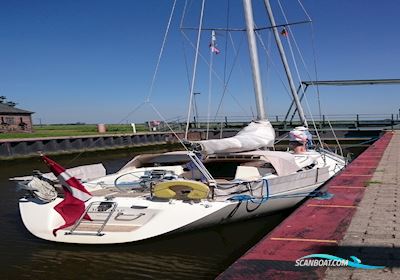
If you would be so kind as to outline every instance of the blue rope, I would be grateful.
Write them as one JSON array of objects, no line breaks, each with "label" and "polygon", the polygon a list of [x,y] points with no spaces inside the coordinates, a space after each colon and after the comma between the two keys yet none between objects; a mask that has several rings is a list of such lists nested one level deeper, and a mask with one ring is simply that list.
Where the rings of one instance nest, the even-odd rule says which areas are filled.
[{"label": "blue rope", "polygon": [[256,201],[257,198],[254,197],[249,195],[237,195],[230,198],[227,200],[238,201],[249,201],[253,203],[259,203],[259,204],[267,202],[270,199],[291,198],[302,197],[318,197],[321,199],[327,200],[332,198],[333,196],[332,194],[324,193],[319,192],[321,191],[316,191],[293,194],[272,196],[269,195],[269,186],[267,180],[264,180],[266,184],[266,188],[267,194],[266,196],[263,196]]},{"label": "blue rope", "polygon": [[263,188],[265,185],[266,192],[266,196],[262,196],[262,197],[259,202],[255,202],[252,198],[250,201],[254,203],[259,203],[259,204],[267,202],[267,201],[270,197],[269,186],[268,181],[267,179],[263,179]]},{"label": "blue rope", "polygon": [[262,201],[260,202],[256,202],[254,201],[255,197],[248,195],[237,195],[230,198],[227,200],[236,201],[240,201],[238,202],[246,201],[250,201],[254,203],[263,203],[267,201],[270,197],[269,186],[268,181],[267,179],[263,179],[263,189],[265,186],[266,192],[266,196],[262,196],[260,200]]}]

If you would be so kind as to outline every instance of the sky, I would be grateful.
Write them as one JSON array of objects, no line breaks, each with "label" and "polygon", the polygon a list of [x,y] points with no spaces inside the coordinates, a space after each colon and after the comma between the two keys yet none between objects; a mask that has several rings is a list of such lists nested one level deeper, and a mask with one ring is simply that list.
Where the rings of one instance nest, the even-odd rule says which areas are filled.
[{"label": "sky", "polygon": [[[148,103],[139,107],[150,93],[151,84],[173,2],[172,0],[149,0],[143,1],[121,0],[68,0],[12,1],[0,0],[0,94],[17,103],[17,107],[35,112],[33,123],[130,123],[163,118],[170,119],[186,117],[189,97],[189,82],[193,71],[194,53],[191,45],[196,43],[196,31],[186,30],[187,41],[182,35],[179,28],[185,0],[178,0],[150,100],[161,116]],[[369,0],[302,0],[303,5],[314,23],[292,26],[289,36],[301,80],[316,80],[316,72],[319,80],[400,78],[399,32],[400,20],[400,2],[396,0],[373,1]],[[254,116],[255,110],[245,32],[217,32],[217,46],[221,52],[217,55],[209,55],[210,30],[201,34],[200,51],[203,58],[199,58],[195,88],[199,116],[207,116],[208,95],[211,91],[210,115],[214,118],[223,93],[224,83],[229,82],[217,117]],[[397,114],[400,107],[400,86],[319,87],[322,113],[327,115],[360,114]],[[267,112],[268,116],[285,115],[291,100],[282,82],[285,78],[270,31],[263,31],[259,33],[268,51],[267,55],[259,40],[258,44]],[[207,0],[202,27],[223,27],[244,28],[241,0],[230,0],[228,9],[227,0]],[[290,23],[308,19],[297,0],[280,0]],[[187,7],[184,27],[198,27],[201,0],[192,0]],[[258,27],[269,26],[262,0],[253,0],[255,20]],[[304,102],[306,112],[318,115],[317,93],[314,87],[307,90],[308,105]],[[277,0],[271,0],[278,25],[285,22]],[[297,84],[299,80],[291,56],[287,37],[282,37]],[[209,65],[212,60],[214,72],[210,80]],[[300,52],[307,66],[302,66]],[[300,50],[295,47],[293,36]]]}]

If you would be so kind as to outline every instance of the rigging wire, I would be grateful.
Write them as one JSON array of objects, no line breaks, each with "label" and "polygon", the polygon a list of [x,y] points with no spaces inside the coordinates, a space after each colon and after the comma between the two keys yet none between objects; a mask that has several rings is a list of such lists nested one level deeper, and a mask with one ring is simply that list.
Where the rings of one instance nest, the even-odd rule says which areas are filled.
[{"label": "rigging wire", "polygon": [[228,0],[227,5],[227,9],[226,13],[227,17],[226,24],[225,36],[225,40],[224,59],[224,65],[223,86],[225,89],[226,81],[227,61],[228,49],[228,35],[229,31],[228,31],[230,23],[230,0]]},{"label": "rigging wire", "polygon": [[174,0],[173,4],[169,18],[167,26],[165,31],[161,48],[159,54],[152,80],[148,95],[147,96],[145,100],[146,102],[150,102],[149,101],[153,92],[155,82],[159,67],[164,50],[164,49],[168,35],[171,23],[174,13],[176,5],[177,0]]},{"label": "rigging wire", "polygon": [[[323,145],[313,116],[311,110],[308,100],[307,96],[305,95],[304,86],[301,82],[301,77],[299,71],[299,70],[296,59],[294,54],[292,45],[290,39],[290,38],[294,38],[294,37],[291,30],[290,31],[290,27],[288,27],[290,33],[286,36],[288,45],[291,55],[293,64],[295,68],[297,77],[299,79],[300,83],[300,87],[305,98],[307,109],[309,112],[311,120],[319,142],[322,147]],[[288,21],[285,13],[281,4],[280,0],[278,0],[278,3],[281,9],[281,11],[285,19],[286,23],[288,23]]]},{"label": "rigging wire", "polygon": [[[189,68],[187,56],[185,45],[183,38],[183,36],[181,37],[181,41],[183,52],[185,65],[187,81],[188,83],[188,90],[190,90],[190,81]],[[184,19],[186,15],[187,5],[188,0],[186,0],[184,6],[181,19],[180,25],[182,28],[184,20]],[[181,33],[185,33],[184,32],[181,28]]]},{"label": "rigging wire", "polygon": [[[183,55],[184,59],[186,74],[187,81],[188,87],[188,92],[190,91],[191,85],[189,70],[189,66],[188,62],[187,53],[185,45],[184,36],[184,30],[182,29],[186,15],[188,0],[186,0],[184,6],[180,23],[181,41]],[[194,105],[193,108],[193,115],[196,116],[196,109]],[[189,6],[191,6],[193,2],[194,1],[191,1]]]},{"label": "rigging wire", "polygon": [[[271,72],[271,63],[269,59],[266,59],[266,68],[265,75],[268,82]],[[270,29],[269,31],[266,39],[267,41],[267,46],[266,46],[269,51],[271,49],[272,41],[272,33]],[[271,83],[267,83],[267,87],[266,92],[269,92],[269,90]],[[267,94],[265,97],[267,105],[268,104],[268,100],[269,98]]]},{"label": "rigging wire", "polygon": [[341,156],[344,157],[342,148],[340,144],[338,139],[329,119],[327,119],[327,121],[330,127],[335,139],[340,151]]},{"label": "rigging wire", "polygon": [[307,17],[310,22],[312,22],[312,20],[310,16],[306,10],[304,6],[301,1],[302,0],[298,0],[298,2],[304,13]]},{"label": "rigging wire", "polygon": [[182,140],[172,128],[166,120],[166,119],[161,113],[152,103],[148,103],[149,105],[160,118],[167,126],[168,128],[173,134],[180,143],[184,148],[187,151],[189,151],[185,144],[184,144]]},{"label": "rigging wire", "polygon": [[198,58],[199,54],[199,50],[201,35],[201,29],[203,21],[204,12],[205,4],[205,0],[202,0],[202,4],[199,22],[199,25],[197,37],[197,43],[196,47],[195,58],[193,68],[193,72],[192,76],[190,94],[189,101],[189,105],[187,117],[186,127],[185,134],[185,138],[187,139],[189,127],[190,117],[191,108],[192,106],[194,89],[196,74]]},{"label": "rigging wire", "polygon": [[[229,29],[230,23],[230,0],[227,1],[226,18],[226,22],[225,39],[224,58],[224,65],[223,82],[221,100],[219,104],[218,105],[216,112],[214,116],[214,123],[215,121],[217,116],[222,104],[221,104],[224,94],[225,96],[225,91],[228,83],[226,79],[227,69],[228,48],[228,35],[230,35]],[[220,130],[220,135],[222,139],[222,121],[221,123]]]},{"label": "rigging wire", "polygon": [[[315,41],[313,25],[312,21],[310,17],[301,2],[298,0],[299,5],[302,7],[303,11],[308,18],[311,25],[311,39],[312,43],[313,59],[314,68],[315,80],[318,81],[317,62],[316,56]],[[294,32],[290,26],[291,25],[287,25],[286,27],[292,35],[292,38],[294,43],[296,47],[297,52],[299,55],[309,80],[313,80],[309,71],[308,70],[307,65],[305,61],[299,46],[296,39],[294,35]],[[322,111],[321,107],[320,96],[319,85],[317,84],[315,88],[316,89],[318,105],[319,114],[319,118],[321,121],[322,117]],[[286,23],[288,24],[288,20],[283,7],[282,3],[278,0],[278,3]],[[314,86],[316,85],[312,82],[310,83]]]},{"label": "rigging wire", "polygon": [[[243,41],[244,37],[243,36],[239,46],[240,47],[236,50],[232,36],[230,32],[229,31],[229,35],[233,50],[235,55],[232,66],[228,75],[228,77],[226,81],[224,81],[224,86],[222,94],[214,117],[214,121],[216,120],[220,110],[221,110],[224,97],[228,91],[228,85],[233,73],[234,68],[238,60],[238,58]],[[244,112],[244,113],[248,113],[246,111],[237,99],[231,94],[231,96],[236,102],[239,106]]]},{"label": "rigging wire", "polygon": [[[217,109],[214,115],[214,122],[215,122],[220,112],[223,107],[223,101],[227,92],[231,96],[234,101],[243,112],[247,116],[247,111],[238,100],[228,89],[228,85],[233,73],[237,61],[239,65],[239,69],[244,73],[244,72],[238,61],[238,57],[240,52],[241,47],[244,39],[244,33],[241,40],[239,44],[238,50],[236,50],[234,41],[232,35],[233,30],[229,28],[230,24],[230,0],[228,0],[227,7],[227,13],[226,11],[227,19],[225,33],[224,65],[223,86],[222,94],[218,104]],[[227,72],[227,57],[229,48],[228,47],[228,36],[234,52],[234,58],[232,66],[229,72],[228,77],[226,76]],[[221,123],[221,132],[222,130],[222,121]]]},{"label": "rigging wire", "polygon": [[185,2],[181,18],[180,24],[180,28],[182,31],[184,24],[184,22],[186,15],[187,10],[190,9],[193,3],[193,0],[191,0],[189,6],[188,4],[188,0],[185,0]]},{"label": "rigging wire", "polygon": [[[213,47],[215,46],[211,45],[210,48],[210,54],[209,73],[209,78],[208,85],[209,83],[208,92],[208,97],[207,116],[206,136],[206,140],[208,140],[209,135],[210,123],[210,116],[211,106],[212,86],[212,79],[213,59],[214,58]],[[211,44],[213,44],[216,42],[213,42],[215,34],[213,30],[212,33]]]},{"label": "rigging wire", "polygon": [[[298,0],[298,2],[304,13],[308,18],[310,22],[311,34],[312,45],[314,68],[316,82],[317,81],[319,80],[318,76],[317,65],[317,59],[315,43],[315,33],[314,26],[312,20],[310,16],[303,5],[301,1],[302,0]],[[317,98],[318,103],[319,115],[320,120],[322,120],[322,112],[320,96],[319,84],[317,82],[316,86]]]},{"label": "rigging wire", "polygon": [[[307,109],[310,115],[311,120],[319,142],[322,147],[322,141],[319,134],[318,129],[316,125],[315,120],[311,111],[307,96],[305,95],[304,88],[303,84],[300,83],[301,86],[300,87],[303,94],[304,98],[306,102]],[[287,40],[291,55],[292,56],[293,64],[295,68],[297,77],[298,77],[299,81],[301,81],[301,79],[297,63],[295,59],[293,49],[289,38],[289,36]]]},{"label": "rigging wire", "polygon": [[[311,33],[312,47],[314,62],[314,66],[315,78],[317,82],[319,80],[317,68],[317,59],[315,43],[315,35],[314,26],[312,22],[311,23]],[[322,119],[322,112],[320,96],[319,83],[316,84],[317,99],[318,103],[319,114],[320,122]]]},{"label": "rigging wire", "polygon": [[256,36],[260,43],[269,60],[276,72],[277,76],[285,90],[285,91],[288,95],[291,100],[292,98],[288,88],[285,81],[283,79],[278,71],[278,67],[277,66],[273,60],[261,36],[258,32],[255,32]]},{"label": "rigging wire", "polygon": [[[228,92],[229,94],[238,106],[246,115],[247,113],[247,112],[237,99],[231,92],[227,86],[226,90],[227,94]],[[188,37],[186,34],[187,33],[182,33],[183,37],[186,39],[193,49],[195,49],[195,47],[193,43]],[[219,82],[223,83],[223,78],[221,78],[219,74],[213,69],[213,75],[217,78]],[[200,51],[199,52],[199,56],[204,63],[205,63],[208,67],[209,63],[205,57],[204,57]]]},{"label": "rigging wire", "polygon": [[[166,30],[163,39],[162,47],[161,47],[156,66],[153,76],[151,84],[148,95],[147,96],[144,101],[138,105],[124,117],[116,124],[121,124],[122,122],[127,121],[130,116],[140,109],[143,105],[148,104],[153,91],[154,85],[158,71],[159,66],[165,46],[171,23],[175,10],[177,0],[174,0],[171,10]],[[82,154],[86,152],[87,151],[82,151],[68,162],[67,165],[71,164],[73,162],[79,158]],[[93,142],[89,147],[89,148],[94,146],[101,138],[99,138]]]}]

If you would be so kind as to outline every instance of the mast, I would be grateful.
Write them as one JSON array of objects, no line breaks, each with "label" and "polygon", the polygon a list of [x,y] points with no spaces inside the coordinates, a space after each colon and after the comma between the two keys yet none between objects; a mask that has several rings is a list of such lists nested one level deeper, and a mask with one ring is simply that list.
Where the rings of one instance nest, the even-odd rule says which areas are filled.
[{"label": "mast", "polygon": [[299,115],[300,119],[304,126],[308,127],[307,120],[306,120],[302,106],[296,91],[294,83],[289,66],[281,40],[279,34],[278,29],[276,25],[274,17],[269,0],[264,0],[265,5],[271,24],[276,43],[279,51],[282,62],[283,63],[286,74],[289,84],[292,96],[297,108]]},{"label": "mast", "polygon": [[264,105],[262,90],[262,85],[261,81],[258,54],[255,35],[253,14],[251,0],[243,0],[244,12],[246,24],[246,30],[248,39],[248,43],[252,70],[253,83],[256,101],[257,115],[257,120],[267,120]]}]

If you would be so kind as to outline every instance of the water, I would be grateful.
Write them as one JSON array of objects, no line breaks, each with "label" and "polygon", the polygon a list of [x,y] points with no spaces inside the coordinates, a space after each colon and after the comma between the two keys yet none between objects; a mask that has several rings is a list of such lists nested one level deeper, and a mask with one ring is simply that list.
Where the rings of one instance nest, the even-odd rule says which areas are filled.
[{"label": "water", "polygon": [[[0,242],[0,274],[3,279],[74,279],[78,278],[101,279],[107,279],[114,277],[120,279],[213,279],[285,218],[288,212],[279,215],[255,219],[243,222],[165,237],[136,244],[132,243],[116,245],[86,245],[66,244],[49,242],[36,238],[25,229],[20,218],[17,202],[19,195],[15,190],[15,183],[7,181],[9,177],[27,175],[34,169],[47,170],[39,159],[24,159],[15,161],[0,161],[0,195],[1,199],[0,210],[1,237]],[[52,158],[68,167],[91,163],[104,162],[108,170],[115,171],[128,161],[133,155],[125,151],[121,152],[110,151],[99,154],[87,153],[71,164],[72,155]]]}]

